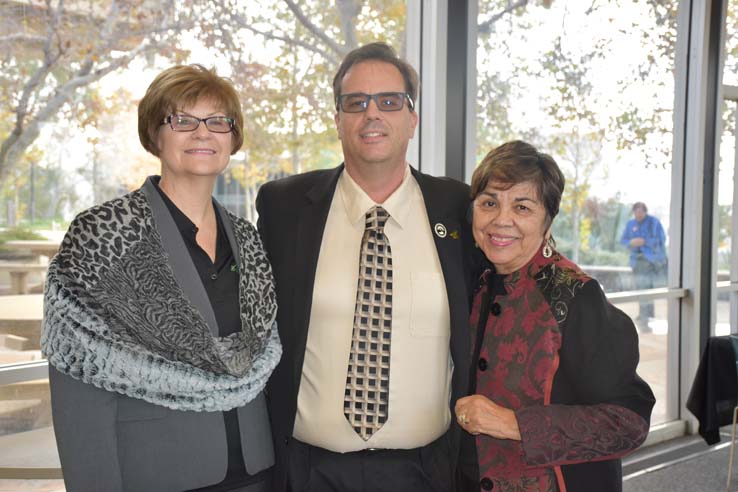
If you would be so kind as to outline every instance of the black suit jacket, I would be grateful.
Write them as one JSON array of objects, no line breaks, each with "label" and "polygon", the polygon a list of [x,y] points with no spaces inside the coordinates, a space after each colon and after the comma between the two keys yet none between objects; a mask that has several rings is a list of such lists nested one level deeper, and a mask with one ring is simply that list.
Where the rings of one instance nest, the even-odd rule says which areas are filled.
[{"label": "black suit jacket", "polygon": [[[311,309],[315,274],[324,229],[338,179],[343,169],[343,165],[333,169],[310,172],[263,184],[255,201],[259,215],[258,224],[273,270],[277,286],[279,332],[283,346],[283,355],[269,382],[268,388],[276,456],[275,490],[286,490],[287,451],[294,425]],[[445,225],[447,233],[444,238],[432,231],[445,280],[451,321],[450,349],[454,364],[451,405],[452,410],[457,399],[464,394],[469,372],[470,340],[468,325],[470,272],[469,261],[472,244],[470,227],[465,217],[470,202],[468,185],[446,178],[433,177],[411,169],[422,192],[431,228],[438,224]],[[451,448],[449,460],[454,468],[461,430],[453,419],[448,435]]]}]

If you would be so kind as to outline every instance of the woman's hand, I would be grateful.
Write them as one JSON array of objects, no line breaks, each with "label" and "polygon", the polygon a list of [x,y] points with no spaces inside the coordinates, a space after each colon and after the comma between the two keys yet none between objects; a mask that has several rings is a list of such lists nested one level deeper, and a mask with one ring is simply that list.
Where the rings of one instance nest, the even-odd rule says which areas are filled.
[{"label": "woman's hand", "polygon": [[455,407],[455,411],[459,425],[472,435],[485,434],[495,438],[521,440],[517,419],[513,410],[499,406],[484,396],[476,394],[458,399]]}]

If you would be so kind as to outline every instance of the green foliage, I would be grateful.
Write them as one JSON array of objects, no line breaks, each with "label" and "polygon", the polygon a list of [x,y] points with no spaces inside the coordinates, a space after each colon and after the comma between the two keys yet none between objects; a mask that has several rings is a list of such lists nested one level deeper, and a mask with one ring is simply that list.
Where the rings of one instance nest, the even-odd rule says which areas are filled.
[{"label": "green foliage", "polygon": [[[19,223],[23,221],[36,223],[40,219],[60,222],[64,221],[63,210],[77,200],[77,193],[62,168],[49,165],[40,165],[36,159],[40,160],[43,154],[39,149],[33,149],[24,155],[23,162],[24,168],[16,168],[10,174],[4,186],[0,187],[0,204],[13,203],[15,214],[11,222]],[[33,162],[34,168],[32,182],[30,168]],[[2,210],[2,219],[6,219],[6,210]]]},{"label": "green foliage", "polygon": [[0,230],[0,250],[2,250],[3,243],[13,240],[43,240],[47,238],[31,229],[23,227],[16,227],[3,230]]},{"label": "green foliage", "polygon": [[732,205],[718,205],[716,212],[718,215],[718,223],[717,266],[718,270],[730,270],[732,225]]},{"label": "green foliage", "polygon": [[[603,178],[609,174],[608,166],[625,161],[642,163],[643,167],[667,168],[671,163],[672,98],[666,100],[662,94],[673,94],[673,79],[677,2],[649,0],[645,3],[622,0],[615,2],[555,2],[480,0],[479,11],[477,147],[479,159],[491,148],[513,138],[526,139],[555,158],[566,177],[566,185],[554,230],[573,260],[626,261],[628,255],[622,253],[607,218],[588,206],[598,201],[591,196],[594,175]],[[613,198],[604,196],[605,203]],[[622,48],[627,44],[633,51]]]},{"label": "green foliage", "polygon": [[630,207],[620,202],[619,196],[602,200],[591,196],[582,202],[580,224],[577,235],[573,233],[572,215],[563,210],[555,220],[553,226],[552,231],[557,243],[557,248],[568,257],[572,258],[577,253],[579,264],[594,265],[627,266],[629,261],[629,253],[627,249],[621,246],[619,241],[630,214]]},{"label": "green foliage", "polygon": [[241,1],[231,4],[234,10],[224,17],[213,18],[213,24],[232,26],[231,33],[257,32],[273,56],[266,60],[260,53],[249,54],[241,50],[225,51],[225,55],[233,69],[232,79],[239,90],[246,113],[244,151],[247,157],[248,171],[239,170],[231,174],[245,187],[255,188],[267,180],[310,170],[336,166],[341,160],[341,147],[335,131],[332,79],[342,55],[360,44],[381,40],[389,43],[402,53],[405,45],[405,24],[406,8],[404,0],[370,0],[327,5],[319,1],[297,2],[300,10],[311,24],[302,23],[284,3],[257,1],[248,9]]},{"label": "green foliage", "polygon": [[[261,183],[279,176],[337,165],[342,156],[334,128],[331,79],[342,56],[356,45],[382,39],[405,54],[407,4],[406,0],[347,0],[327,3],[316,0],[200,0],[171,7],[185,29],[165,31],[150,30],[165,12],[142,0],[126,0],[113,23],[116,44],[105,45],[98,40],[105,7],[99,7],[89,16],[80,16],[68,8],[61,20],[57,46],[60,58],[39,85],[34,110],[43,107],[44,97],[74,78],[88,63],[100,67],[133,48],[142,40],[166,41],[166,48],[145,55],[151,66],[196,62],[211,64],[210,60],[188,58],[191,40],[229,66],[246,115],[242,161],[230,174],[246,189],[255,190]],[[604,167],[603,143],[615,141],[617,150],[641,152],[644,165],[669,165],[669,147],[654,147],[654,137],[670,133],[670,108],[644,109],[634,102],[604,115],[603,110],[612,105],[612,96],[596,86],[603,75],[596,70],[604,64],[615,43],[608,37],[622,30],[644,40],[637,73],[612,73],[612,77],[624,91],[641,81],[663,80],[663,73],[672,70],[676,23],[676,1],[647,0],[646,5],[618,0],[620,9],[640,8],[651,13],[656,26],[636,20],[625,26],[615,26],[617,10],[608,2],[586,4],[540,0],[513,2],[506,0],[479,0],[478,100],[478,159],[504,141],[520,137],[553,154],[568,175],[561,213],[570,215],[571,236],[581,237],[582,247],[591,249],[598,224],[581,210],[590,193],[590,176]],[[91,167],[99,150],[108,160],[99,164],[104,167],[118,156],[114,146],[104,147],[105,141],[118,139],[119,127],[108,123],[117,118],[128,118],[137,101],[125,91],[105,95],[96,84],[82,86],[55,116],[70,129],[100,131],[87,160],[78,164],[80,178],[102,190],[98,175],[106,178],[102,197],[119,190],[123,177]],[[14,108],[24,85],[42,65],[42,44],[17,43],[0,55],[0,142],[11,133]],[[48,175],[49,196],[36,198],[52,200],[56,190],[68,194],[68,203],[35,205],[50,218],[62,208],[77,209],[75,187],[54,183],[49,149],[43,148],[36,160]],[[20,163],[2,188],[0,200],[16,200],[19,219],[27,215],[28,161]],[[39,9],[23,14],[24,32],[44,36],[49,18]],[[572,24],[584,11],[588,23],[611,27],[595,31],[590,43],[573,43],[573,33],[588,26]],[[547,87],[537,102],[527,98],[535,87]],[[563,12],[562,25],[542,25],[548,19]],[[136,166],[133,158],[126,165]]]},{"label": "green foliage", "polygon": [[581,250],[579,263],[582,265],[592,265],[599,266],[603,265],[610,266],[629,266],[629,254],[625,251],[613,251],[590,249],[588,250]]},{"label": "green foliage", "polygon": [[[405,54],[406,0],[349,0],[329,4],[316,0],[291,2],[287,0],[198,0],[185,4],[170,4],[171,9],[142,0],[121,0],[119,10],[106,11],[107,6],[60,4],[58,25],[41,8],[24,12],[25,32],[40,39],[49,32],[59,34],[50,49],[60,58],[45,61],[41,43],[25,40],[0,53],[0,117],[0,144],[9,136],[13,126],[14,109],[33,76],[49,64],[49,70],[36,87],[32,116],[42,110],[50,95],[67,92],[59,89],[85,72],[87,66],[102,66],[133,51],[142,40],[167,46],[151,52],[140,51],[150,66],[160,68],[178,63],[201,63],[218,66],[224,59],[231,71],[230,76],[240,95],[245,115],[243,163],[230,173],[246,189],[254,190],[266,180],[308,170],[336,166],[341,160],[340,143],[334,130],[331,80],[342,56],[357,45],[377,40],[386,41]],[[135,181],[145,159],[122,152],[116,144],[121,136],[120,118],[129,118],[137,103],[126,90],[104,94],[92,71],[89,82],[70,92],[68,100],[52,117],[54,139],[63,140],[67,131],[91,135],[85,160],[74,164],[81,179],[93,187],[93,200],[99,201]],[[28,164],[18,160],[0,189],[0,206],[13,200],[17,221],[28,216]],[[52,172],[53,151],[43,147],[34,161]],[[188,58],[191,45],[199,45],[217,61]],[[100,22],[108,21],[113,30],[110,43],[100,41]],[[179,29],[157,30],[155,25],[171,14]],[[68,209],[76,210],[86,205],[77,204],[75,188],[67,190]],[[36,203],[34,209],[52,214],[65,207]],[[52,199],[61,185],[48,181],[50,196],[35,200]],[[130,172],[118,171],[120,164],[120,156]],[[89,15],[80,16],[78,10],[90,9]],[[264,48],[253,49],[253,42]]]},{"label": "green foliage", "polygon": [[729,2],[727,7],[726,30],[727,35],[726,37],[725,60],[724,73],[725,71],[724,83],[735,85],[738,81],[738,38],[735,34],[738,30],[738,3],[734,2]]},{"label": "green foliage", "polygon": [[32,2],[21,7],[14,2],[0,4],[0,16],[7,20],[8,35],[0,38],[0,104],[9,108],[10,131],[0,127],[0,186],[4,185],[9,175],[21,165],[24,155],[42,134],[43,127],[49,123],[64,123],[71,118],[79,128],[96,124],[95,111],[101,101],[91,92],[78,101],[76,96],[108,74],[127,66],[134,58],[154,53],[174,57],[181,51],[173,41],[194,20],[187,17],[189,10],[177,8],[171,0],[162,1],[155,6],[146,0],[119,0],[114,2],[85,2],[69,4],[62,2]]}]

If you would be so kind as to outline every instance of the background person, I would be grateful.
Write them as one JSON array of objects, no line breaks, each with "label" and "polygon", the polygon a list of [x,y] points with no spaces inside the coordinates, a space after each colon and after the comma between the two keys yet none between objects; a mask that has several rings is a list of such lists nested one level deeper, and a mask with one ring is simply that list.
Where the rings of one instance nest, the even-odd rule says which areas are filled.
[{"label": "background person", "polygon": [[[666,239],[664,230],[659,220],[655,217],[647,214],[648,210],[644,202],[636,202],[632,208],[634,218],[627,222],[621,238],[621,244],[630,250],[630,263],[634,276],[635,288],[639,290],[662,287],[666,286],[667,278],[667,260],[665,243]],[[643,332],[650,332],[649,319],[654,317],[654,301],[639,301],[638,327]]]},{"label": "background person", "polygon": [[466,431],[462,490],[488,490],[596,492],[620,491],[622,486],[620,457],[638,447],[648,435],[650,414],[655,401],[649,386],[635,373],[639,357],[637,335],[631,319],[608,302],[599,284],[553,248],[550,225],[557,214],[565,179],[554,160],[523,141],[512,141],[491,150],[473,174],[472,181],[474,239],[489,262],[473,302],[470,337],[474,346],[470,396],[458,400],[455,407],[457,419]]},{"label": "background person", "polygon": [[58,253],[49,266],[45,297],[42,348],[48,360],[54,426],[66,487],[68,492],[266,491],[274,458],[263,388],[282,351],[275,326],[276,302],[272,274],[257,232],[251,224],[229,213],[211,197],[215,181],[242,143],[243,119],[238,98],[231,83],[201,66],[174,66],[155,78],[139,106],[139,134],[143,147],[161,160],[161,176],[150,176],[138,190],[80,213],[73,221]]},{"label": "background person", "polygon": [[269,383],[272,420],[276,442],[278,491],[402,492],[451,491],[460,433],[448,405],[465,391],[469,364],[467,271],[464,251],[471,248],[471,236],[465,216],[468,205],[468,186],[453,180],[428,176],[409,167],[405,154],[419,119],[414,106],[419,91],[416,71],[384,43],[372,43],[350,52],[340,65],[333,82],[336,107],[335,121],[345,161],[335,169],[315,171],[264,184],[258,194],[259,228],[274,269],[279,303],[278,326],[286,352]]}]

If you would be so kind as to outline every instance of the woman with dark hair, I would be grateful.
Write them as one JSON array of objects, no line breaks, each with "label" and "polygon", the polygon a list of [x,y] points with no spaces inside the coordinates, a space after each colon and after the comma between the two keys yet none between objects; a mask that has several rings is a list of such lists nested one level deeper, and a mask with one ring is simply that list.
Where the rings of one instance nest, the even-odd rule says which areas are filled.
[{"label": "woman with dark hair", "polygon": [[554,160],[523,141],[511,141],[490,151],[472,177],[472,228],[476,243],[488,261],[473,302],[470,318],[473,362],[469,395],[458,400],[455,407],[458,423],[467,433],[461,464],[463,490],[591,492],[612,492],[622,490],[620,457],[638,447],[647,436],[654,398],[649,386],[635,373],[639,358],[637,334],[630,318],[608,302],[598,282],[554,249],[550,226],[558,212],[565,179]]},{"label": "woman with dark hair", "polygon": [[275,324],[276,298],[271,269],[258,234],[250,223],[227,212],[212,196],[216,179],[242,144],[243,119],[237,94],[230,82],[200,65],[170,67],[155,78],[139,105],[139,135],[143,147],[161,160],[161,176],[150,176],[140,189],[80,213],[73,221],[59,251],[49,267],[45,297],[42,348],[48,360],[53,419],[67,492],[267,491],[274,458],[263,387],[282,354]]}]

